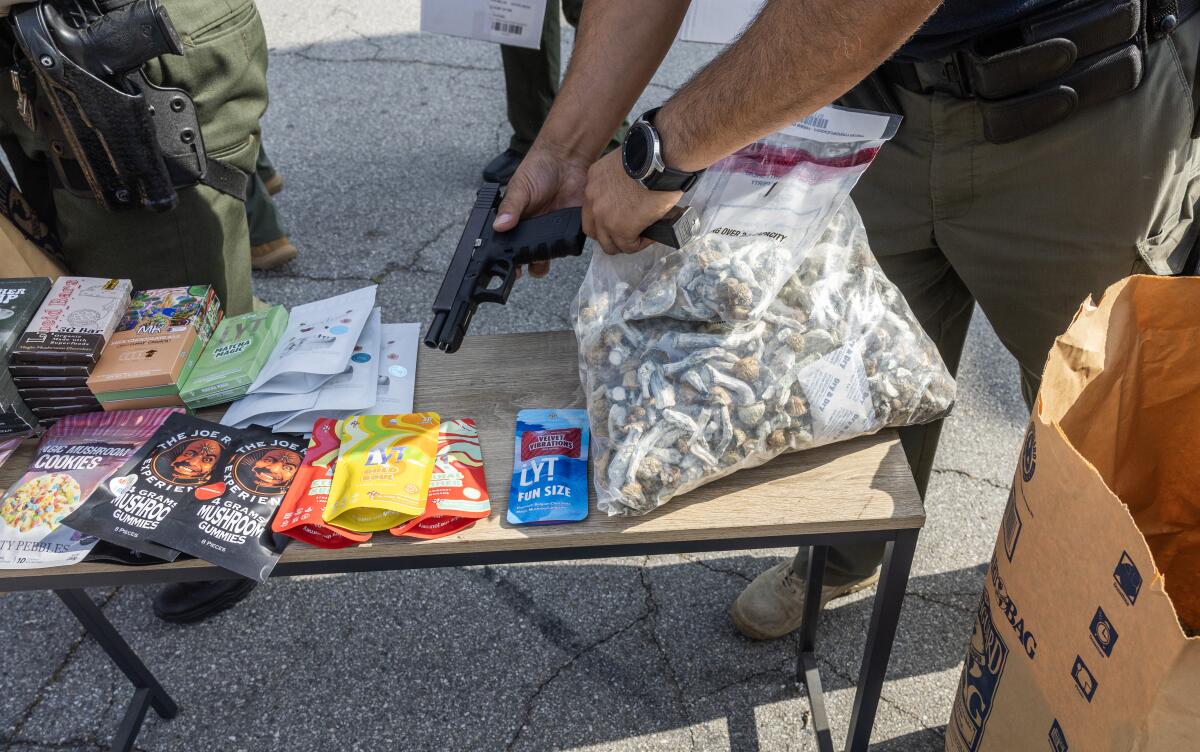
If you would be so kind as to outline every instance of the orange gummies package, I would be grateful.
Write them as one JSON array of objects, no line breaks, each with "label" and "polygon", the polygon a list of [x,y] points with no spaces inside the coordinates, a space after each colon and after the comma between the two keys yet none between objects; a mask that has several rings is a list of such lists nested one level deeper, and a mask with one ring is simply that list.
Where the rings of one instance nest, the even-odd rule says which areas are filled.
[{"label": "orange gummies package", "polygon": [[340,445],[337,430],[337,420],[330,418],[318,418],[314,424],[308,449],[291,485],[272,523],[273,530],[318,547],[336,549],[358,544],[370,540],[371,534],[348,531],[323,522],[323,513],[328,499]]},{"label": "orange gummies package", "polygon": [[438,447],[424,514],[389,530],[396,536],[430,539],[444,537],[462,531],[490,514],[490,500],[486,485],[481,449],[477,427],[474,421],[469,419],[444,420],[439,428]]}]

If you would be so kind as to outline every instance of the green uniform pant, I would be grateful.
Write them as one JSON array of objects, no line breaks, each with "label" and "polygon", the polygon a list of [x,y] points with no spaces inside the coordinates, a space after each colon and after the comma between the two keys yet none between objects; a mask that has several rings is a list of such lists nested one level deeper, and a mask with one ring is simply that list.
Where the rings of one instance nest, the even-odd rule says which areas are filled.
[{"label": "green uniform pant", "polygon": [[[509,148],[522,154],[529,150],[547,116],[559,89],[561,73],[561,34],[559,4],[558,0],[548,0],[542,30],[540,48],[536,50],[505,45],[501,45],[501,54],[505,78],[508,118],[513,131]],[[561,0],[562,13],[572,27],[578,27],[583,0]],[[620,145],[629,123],[624,121],[610,142],[609,149]]]},{"label": "green uniform pant", "polygon": [[[162,214],[141,210],[108,212],[89,198],[50,188],[45,141],[25,127],[15,109],[15,98],[8,85],[0,88],[0,136],[21,188],[45,220],[57,229],[70,270],[80,275],[130,278],[137,289],[196,284],[213,284],[228,314],[251,311],[252,295],[246,210],[243,201],[203,185],[179,189],[179,206]],[[194,99],[207,154],[253,174],[259,146],[259,119],[267,107],[266,67],[267,50],[263,27],[253,0],[162,0],[186,49],[184,56],[164,56],[147,64],[148,75],[154,83],[186,90]]]},{"label": "green uniform pant", "polygon": [[260,145],[258,156],[254,172],[250,179],[245,209],[247,218],[250,246],[255,247],[282,238],[287,234],[281,217],[273,198],[264,183],[276,172],[264,148]]},{"label": "green uniform pant", "polygon": [[[1196,240],[1193,212],[1200,194],[1200,151],[1191,136],[1196,115],[1192,94],[1200,35],[1200,15],[1180,26],[1171,38],[1151,43],[1143,81],[1133,93],[1085,109],[1055,126],[1012,143],[996,145],[984,140],[977,103],[940,94],[922,95],[891,87],[905,119],[896,137],[883,148],[852,194],[866,225],[871,246],[887,276],[899,287],[952,372],[957,370],[974,305],[978,305],[1020,367],[1023,395],[1031,405],[1052,340],[1066,330],[1082,301],[1131,273],[1177,273]],[[868,575],[880,564],[882,544],[837,548],[828,554],[827,584],[839,584]],[[929,480],[941,425],[936,423],[901,430],[902,442],[922,496]],[[879,109],[880,105],[852,92],[846,104]],[[996,457],[1000,464],[1015,462],[1015,457]]]}]

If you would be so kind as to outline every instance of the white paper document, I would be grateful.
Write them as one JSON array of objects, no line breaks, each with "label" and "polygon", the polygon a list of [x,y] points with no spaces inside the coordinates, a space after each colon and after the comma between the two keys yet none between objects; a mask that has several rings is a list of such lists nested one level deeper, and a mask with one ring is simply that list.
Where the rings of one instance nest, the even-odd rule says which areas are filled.
[{"label": "white paper document", "polygon": [[301,394],[259,393],[250,394],[232,405],[221,420],[223,424],[242,428],[251,424],[268,425],[278,432],[309,433],[317,417],[339,418],[368,410],[375,403],[380,364],[381,310],[375,307],[371,312],[349,359],[349,370],[334,376],[313,391]]},{"label": "white paper document", "polygon": [[421,0],[420,31],[456,36],[539,50],[547,0]]},{"label": "white paper document", "polygon": [[684,41],[724,44],[730,43],[757,15],[764,4],[765,0],[692,0],[680,28],[679,38]]},{"label": "white paper document", "polygon": [[312,392],[334,376],[347,371],[352,353],[375,304],[376,285],[292,308],[287,327],[264,367],[250,388],[248,393],[302,394]]},{"label": "white paper document", "polygon": [[416,377],[416,364],[420,333],[420,324],[415,323],[383,324],[382,331],[376,403],[373,408],[367,411],[368,414],[403,414],[413,412],[413,399]]}]

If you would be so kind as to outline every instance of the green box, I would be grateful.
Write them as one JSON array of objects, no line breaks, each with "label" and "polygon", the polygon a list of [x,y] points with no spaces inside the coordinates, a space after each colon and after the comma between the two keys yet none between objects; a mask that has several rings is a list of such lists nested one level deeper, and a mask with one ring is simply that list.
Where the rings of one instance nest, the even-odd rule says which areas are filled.
[{"label": "green box", "polygon": [[180,389],[180,395],[187,405],[194,408],[237,399],[244,395],[266,362],[286,327],[288,316],[283,306],[275,305],[263,310],[223,319]]}]

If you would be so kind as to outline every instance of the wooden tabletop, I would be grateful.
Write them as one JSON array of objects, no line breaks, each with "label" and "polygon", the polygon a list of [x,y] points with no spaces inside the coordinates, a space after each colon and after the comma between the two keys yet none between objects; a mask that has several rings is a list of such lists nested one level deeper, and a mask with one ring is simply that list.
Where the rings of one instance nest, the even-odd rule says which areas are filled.
[{"label": "wooden tabletop", "polygon": [[[436,411],[445,418],[474,418],[479,426],[493,514],[458,535],[431,541],[400,539],[378,532],[368,544],[332,551],[292,542],[275,570],[276,575],[371,570],[470,563],[473,556],[513,560],[544,560],[627,553],[635,546],[652,550],[727,550],[774,544],[803,536],[919,528],[924,524],[924,512],[895,431],[783,456],[757,468],[744,470],[672,500],[655,512],[641,517],[608,517],[596,509],[593,488],[590,517],[581,523],[536,527],[508,525],[505,516],[513,459],[515,413],[520,409],[583,406],[575,342],[571,332],[470,336],[453,356],[421,347],[418,363],[415,409]],[[230,574],[203,561],[192,560],[140,568],[87,562],[68,567],[0,571],[0,591],[221,578]],[[30,463],[36,443],[29,440],[0,470],[0,489],[10,486]],[[200,410],[201,415],[215,420],[223,408]]]}]

